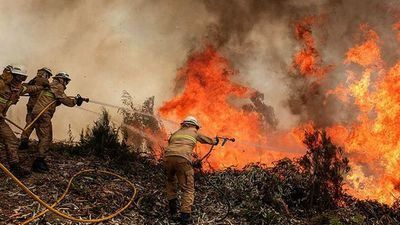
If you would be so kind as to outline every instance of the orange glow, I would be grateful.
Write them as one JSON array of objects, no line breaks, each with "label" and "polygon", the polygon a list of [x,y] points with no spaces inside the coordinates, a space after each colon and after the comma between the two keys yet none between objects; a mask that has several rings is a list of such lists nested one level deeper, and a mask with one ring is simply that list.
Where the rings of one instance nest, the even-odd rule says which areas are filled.
[{"label": "orange glow", "polygon": [[368,25],[364,24],[359,27],[364,34],[365,41],[364,42],[349,50],[346,55],[346,63],[356,63],[360,65],[365,67],[373,65],[377,65],[381,63],[381,52],[379,46],[378,48],[379,37],[377,33],[371,29]]},{"label": "orange glow", "polygon": [[[345,79],[331,90],[325,92],[325,96],[336,96],[344,105],[357,110],[357,115],[354,121],[337,124],[325,128],[335,143],[344,146],[345,153],[349,158],[352,169],[347,178],[346,187],[349,194],[361,199],[374,199],[391,205],[400,194],[400,117],[400,61],[391,67],[387,67],[381,56],[381,42],[378,32],[364,23],[360,28],[361,38],[345,53],[343,61]],[[195,115],[204,126],[200,131],[209,135],[223,135],[232,136],[238,139],[236,144],[229,143],[224,147],[217,148],[210,159],[211,167],[220,169],[232,165],[240,167],[256,162],[267,163],[286,157],[300,156],[301,152],[287,149],[300,148],[305,130],[315,129],[313,121],[298,126],[289,131],[279,131],[271,134],[262,124],[261,117],[258,113],[244,110],[237,102],[247,102],[255,91],[251,88],[234,82],[238,72],[233,70],[227,59],[222,56],[215,48],[208,46],[201,51],[191,55],[183,68],[179,70],[177,79],[182,86],[182,92],[166,103],[159,110],[160,115],[169,120],[179,121],[188,115]],[[318,17],[309,17],[295,24],[295,37],[301,44],[301,50],[293,55],[293,67],[303,77],[322,84],[333,67],[324,65],[322,58],[316,49],[316,43],[311,29]],[[201,156],[207,151],[208,147],[202,146],[198,148]],[[394,30],[400,30],[400,22],[394,26]],[[308,88],[314,88],[311,84]]]},{"label": "orange glow", "polygon": [[[164,104],[159,110],[161,116],[171,120],[180,121],[188,115],[192,115],[198,118],[200,122],[204,125],[200,131],[210,136],[219,135],[223,135],[235,137],[238,141],[233,144],[227,142],[226,146],[217,148],[210,158],[210,163],[213,168],[222,168],[234,165],[240,168],[251,162],[269,163],[288,155],[289,154],[284,152],[270,151],[265,147],[268,143],[265,131],[259,113],[246,111],[239,106],[232,103],[236,100],[248,101],[254,91],[248,87],[234,83],[232,80],[237,74],[230,66],[227,60],[211,46],[207,46],[203,51],[193,54],[188,60],[185,66],[181,68],[178,74],[178,79],[184,80],[184,89],[182,93]],[[200,155],[204,155],[208,150],[209,146],[199,145],[198,148]]]},{"label": "orange glow", "polygon": [[316,22],[317,17],[308,17],[303,20],[297,23],[295,29],[295,36],[298,41],[304,42],[301,50],[295,54],[293,67],[299,70],[300,73],[304,76],[318,77],[322,77],[332,69],[332,66],[322,66],[322,60],[320,55],[316,48],[315,38],[313,37],[311,28]]},{"label": "orange glow", "polygon": [[[362,25],[361,29],[364,39],[361,43],[352,48],[347,52],[346,57],[345,64],[355,64],[360,66],[364,70],[360,73],[351,70],[347,71],[348,79],[348,84],[347,89],[350,96],[354,99],[354,103],[360,110],[357,121],[352,124],[348,125],[348,135],[343,135],[343,131],[330,134],[335,138],[344,146],[349,157],[352,168],[350,175],[348,177],[348,192],[356,197],[363,199],[375,199],[381,202],[390,204],[394,202],[396,196],[400,194],[398,189],[400,177],[397,171],[400,167],[398,160],[400,152],[400,129],[398,129],[400,124],[400,64],[398,63],[387,71],[384,68],[384,64],[381,58],[381,51],[379,45],[379,35],[367,25]],[[376,78],[373,78],[373,73]]]}]

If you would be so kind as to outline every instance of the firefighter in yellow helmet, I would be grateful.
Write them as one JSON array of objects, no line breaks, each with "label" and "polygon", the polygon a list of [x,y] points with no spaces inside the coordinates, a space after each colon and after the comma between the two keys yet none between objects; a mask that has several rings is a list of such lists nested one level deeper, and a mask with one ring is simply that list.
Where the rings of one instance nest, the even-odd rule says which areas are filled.
[{"label": "firefighter in yellow helmet", "polygon": [[52,128],[52,124],[51,120],[56,110],[56,107],[62,104],[69,107],[73,107],[76,105],[80,106],[83,102],[89,100],[83,98],[79,95],[76,97],[70,97],[65,94],[66,87],[71,80],[68,74],[64,72],[60,72],[54,76],[49,89],[44,89],[39,95],[35,105],[32,110],[32,117],[35,118],[48,106],[50,106],[38,119],[34,124],[34,128],[38,137],[39,141],[38,146],[38,155],[34,161],[31,169],[35,172],[43,173],[49,171],[49,167],[45,161],[46,154],[52,142],[53,134]]},{"label": "firefighter in yellow helmet", "polygon": [[[46,67],[43,67],[37,71],[37,75],[31,80],[27,83],[30,85],[36,85],[45,87],[49,88],[49,79],[52,75],[53,77],[52,70]],[[31,123],[34,118],[32,116],[32,111],[35,104],[39,96],[40,92],[38,93],[31,93],[27,104],[27,108],[26,123],[27,125]],[[19,149],[26,149],[30,146],[28,146],[29,142],[29,138],[35,127],[31,126],[21,134],[21,143],[19,147]]]},{"label": "firefighter in yellow helmet", "polygon": [[20,96],[29,93],[34,93],[39,92],[44,88],[40,86],[23,84],[21,83],[26,80],[27,76],[26,71],[22,69],[18,66],[7,66],[3,71],[3,73],[0,77],[0,109],[1,113],[0,122],[0,138],[6,149],[11,172],[18,178],[23,178],[29,175],[31,173],[20,166],[20,164],[17,150],[18,148],[18,140],[14,133],[10,127],[4,119],[10,106],[17,103]]},{"label": "firefighter in yellow helmet", "polygon": [[169,202],[169,213],[172,218],[176,217],[178,210],[177,191],[178,185],[181,190],[180,220],[181,224],[187,224],[191,223],[191,213],[194,200],[194,172],[192,164],[192,158],[193,150],[197,142],[204,144],[214,145],[218,145],[218,138],[213,139],[198,132],[200,125],[195,117],[189,116],[181,123],[181,128],[171,135],[165,154],[165,165],[167,180],[166,189]]}]

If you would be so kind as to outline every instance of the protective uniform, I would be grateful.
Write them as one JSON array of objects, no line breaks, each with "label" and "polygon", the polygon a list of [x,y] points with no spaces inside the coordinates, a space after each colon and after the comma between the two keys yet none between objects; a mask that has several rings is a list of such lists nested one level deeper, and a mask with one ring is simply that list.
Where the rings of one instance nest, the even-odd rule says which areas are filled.
[{"label": "protective uniform", "polygon": [[[28,84],[42,86],[48,88],[49,86],[49,80],[48,80],[52,75],[52,71],[48,68],[44,67],[44,68],[39,69],[37,73],[37,76],[30,80]],[[40,92],[38,93],[31,93],[27,104],[27,106],[26,125],[30,124],[34,118],[32,115],[32,111],[34,106],[35,105],[40,94]],[[20,149],[26,149],[28,148],[29,138],[35,127],[31,126],[21,134],[21,140]]]},{"label": "protective uniform", "polygon": [[176,213],[177,193],[178,183],[182,193],[180,212],[181,212],[181,217],[190,217],[194,200],[194,172],[192,164],[192,158],[193,150],[197,142],[204,144],[208,144],[212,145],[217,143],[217,140],[205,136],[198,132],[199,126],[196,119],[196,123],[191,123],[185,120],[179,130],[172,134],[169,140],[169,144],[165,152],[165,166],[167,179],[167,183],[166,187],[168,200],[169,200],[170,214],[172,215]]},{"label": "protective uniform", "polygon": [[44,112],[33,125],[39,140],[38,147],[38,151],[39,153],[33,165],[33,170],[36,172],[43,172],[48,170],[47,164],[43,161],[52,142],[53,133],[52,130],[52,124],[51,120],[56,110],[56,107],[62,104],[70,107],[74,107],[77,103],[77,99],[72,97],[68,97],[64,92],[67,87],[58,79],[54,79],[50,85],[50,89],[44,89],[39,95],[35,105],[32,110],[32,117],[35,118],[51,103],[50,107],[46,110]]},{"label": "protective uniform", "polygon": [[26,72],[18,68],[8,67],[3,71],[3,73],[0,77],[0,110],[1,114],[0,123],[0,137],[2,141],[6,148],[7,153],[11,171],[18,177],[23,177],[27,175],[27,171],[24,171],[19,165],[19,159],[17,150],[18,148],[18,140],[14,133],[10,127],[6,122],[4,118],[5,117],[10,106],[17,103],[20,96],[29,93],[33,93],[40,92],[44,87],[33,85],[29,85],[21,84],[24,79],[26,79]]}]

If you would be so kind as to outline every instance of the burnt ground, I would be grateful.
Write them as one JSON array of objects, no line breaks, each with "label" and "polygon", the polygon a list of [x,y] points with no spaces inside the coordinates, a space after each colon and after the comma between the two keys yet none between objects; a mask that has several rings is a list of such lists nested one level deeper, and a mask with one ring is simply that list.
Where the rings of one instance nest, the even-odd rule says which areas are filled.
[{"label": "burnt ground", "polygon": [[[145,158],[132,162],[129,174],[119,167],[121,166],[106,159],[93,156],[81,156],[67,153],[60,150],[49,151],[48,162],[51,167],[50,173],[46,174],[33,173],[31,177],[23,180],[27,187],[47,202],[51,203],[63,193],[71,176],[79,171],[87,169],[94,169],[111,171],[124,176],[134,183],[139,192],[135,203],[139,205],[140,209],[134,204],[120,215],[109,221],[100,224],[173,224],[172,220],[168,222],[166,211],[166,203],[164,191],[164,177],[161,165]],[[76,217],[89,218],[96,218],[110,214],[127,203],[132,193],[128,185],[116,178],[106,175],[85,174],[75,179],[74,184],[70,193],[57,208]],[[1,197],[0,206],[0,224],[16,224],[25,220],[43,209],[39,204],[31,199],[4,174],[0,172],[0,193]],[[213,215],[218,216],[219,210],[223,211],[225,206],[219,203],[217,193],[213,192],[208,193],[197,195],[195,214],[196,220],[207,224]],[[77,224],[58,218],[49,212],[41,219],[32,224]],[[20,152],[24,168],[30,168],[35,153],[34,149]],[[233,223],[228,219],[225,223]],[[203,187],[199,187],[200,192]]]},{"label": "burnt ground", "polygon": [[[298,173],[291,160],[285,159],[268,168],[258,165],[252,165],[241,171],[230,169],[223,172],[215,172],[206,175],[207,179],[196,174],[196,198],[193,216],[196,224],[276,224],[317,225],[398,224],[399,214],[396,209],[373,202],[359,201],[348,196],[343,201],[345,206],[331,209],[322,209],[308,204],[307,189],[308,178]],[[76,173],[85,169],[99,169],[111,171],[124,176],[134,183],[139,192],[135,203],[120,215],[109,221],[100,224],[175,224],[167,219],[167,215],[162,164],[149,158],[136,155],[127,161],[117,161],[110,157],[103,158],[89,154],[78,154],[61,145],[52,149],[49,153],[48,161],[51,167],[51,172],[47,174],[34,174],[29,178],[22,181],[33,191],[50,204],[62,194],[67,185],[67,181]],[[94,176],[89,174],[81,176],[75,180],[70,193],[57,208],[62,211],[77,217],[88,218],[97,218],[108,214],[123,206],[128,200],[132,193],[128,186],[116,178],[105,175]],[[33,201],[24,193],[8,178],[0,171],[0,224],[18,224],[43,209],[38,203]],[[44,217],[32,224],[80,224],[70,222],[49,213]],[[228,217],[221,222],[215,222],[219,217],[223,216],[227,209],[225,200],[213,186],[214,185],[219,187],[226,195],[232,207]],[[20,151],[24,168],[29,168],[33,160],[34,150]]]}]

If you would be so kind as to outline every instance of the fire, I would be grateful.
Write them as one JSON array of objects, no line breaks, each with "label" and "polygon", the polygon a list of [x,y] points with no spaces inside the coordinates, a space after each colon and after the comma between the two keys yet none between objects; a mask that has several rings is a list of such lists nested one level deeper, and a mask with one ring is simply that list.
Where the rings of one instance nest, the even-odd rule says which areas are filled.
[{"label": "fire", "polygon": [[[352,169],[347,178],[347,188],[349,193],[361,199],[374,199],[387,204],[393,203],[400,194],[400,131],[400,61],[389,68],[382,58],[381,41],[378,33],[370,25],[362,24],[360,28],[361,37],[354,46],[347,51],[341,64],[345,69],[345,82],[341,82],[332,90],[326,91],[325,96],[335,96],[344,104],[358,109],[355,121],[324,127],[335,143],[344,147],[351,164]],[[160,115],[169,120],[179,121],[188,115],[196,115],[203,125],[202,132],[208,135],[225,135],[237,138],[237,143],[217,148],[209,161],[212,168],[220,169],[229,166],[243,167],[247,164],[256,162],[269,163],[284,157],[298,156],[300,152],[276,151],[277,148],[284,149],[290,141],[294,140],[290,146],[299,146],[305,129],[313,129],[313,120],[295,127],[290,131],[277,131],[272,134],[262,123],[262,116],[257,112],[245,109],[244,104],[249,101],[256,91],[249,87],[234,82],[238,72],[233,69],[226,58],[211,46],[206,46],[203,50],[192,54],[184,67],[179,70],[176,83],[182,86],[182,92],[159,108]],[[318,17],[309,17],[295,24],[295,37],[301,44],[301,50],[293,55],[293,68],[305,79],[309,79],[311,84],[323,85],[334,66],[324,64],[323,60],[316,47],[316,40],[312,33],[312,29]],[[209,148],[202,146],[198,149],[200,155],[204,154]],[[392,27],[396,33],[400,30],[400,22]],[[278,147],[272,148],[270,143],[277,143]],[[309,89],[315,87],[310,84]]]},{"label": "fire", "polygon": [[[286,156],[288,154],[277,152],[271,152],[266,149],[262,149],[257,146],[266,146],[268,142],[260,113],[246,110],[237,102],[249,102],[249,100],[254,93],[253,89],[233,82],[232,79],[237,75],[237,71],[232,69],[227,59],[220,54],[211,46],[206,46],[204,50],[191,55],[184,67],[179,70],[177,79],[184,82],[184,88],[181,94],[164,104],[159,110],[161,116],[171,120],[180,121],[188,115],[196,116],[204,127],[200,131],[210,136],[219,135],[234,136],[237,140],[234,145],[228,143],[225,147],[221,147],[217,148],[209,160],[212,168],[221,168],[234,165],[240,168],[250,163],[258,162],[263,163],[268,163]],[[204,155],[208,150],[208,146],[199,146],[199,155]]]},{"label": "fire", "polygon": [[[344,146],[351,163],[352,170],[347,179],[348,183],[348,192],[354,196],[363,199],[373,199],[390,204],[396,200],[396,196],[400,195],[400,176],[397,172],[400,168],[398,161],[400,156],[400,131],[399,127],[400,121],[400,61],[391,68],[385,69],[385,62],[381,59],[380,39],[379,34],[366,24],[360,25],[361,41],[347,51],[343,64],[349,68],[346,72],[346,83],[341,83],[334,89],[326,92],[326,96],[333,95],[346,104],[358,106],[359,112],[356,121],[348,124],[338,124],[324,128],[337,144]],[[294,56],[294,65],[304,77],[318,76],[319,82],[323,82],[330,71],[322,70],[320,63],[314,62],[322,62],[316,49],[314,40],[310,30],[306,30],[304,37],[306,49]],[[304,67],[305,61],[299,59],[307,49],[313,54],[308,54],[308,58],[314,58],[309,61],[311,66]],[[298,37],[299,26],[310,25],[312,20],[307,18],[296,27],[296,37]],[[312,120],[310,122],[299,127],[307,127],[312,130]],[[394,27],[397,32],[400,26],[398,22]],[[355,70],[351,65],[358,65]]]},{"label": "fire", "polygon": [[317,22],[317,17],[308,17],[303,20],[297,23],[295,29],[296,33],[295,34],[296,39],[303,42],[303,47],[294,57],[294,65],[293,63],[294,68],[299,70],[302,75],[307,76],[315,77],[319,78],[324,76],[328,72],[333,68],[330,66],[322,66],[323,63],[320,55],[316,48],[315,38],[313,37],[311,28]]}]

